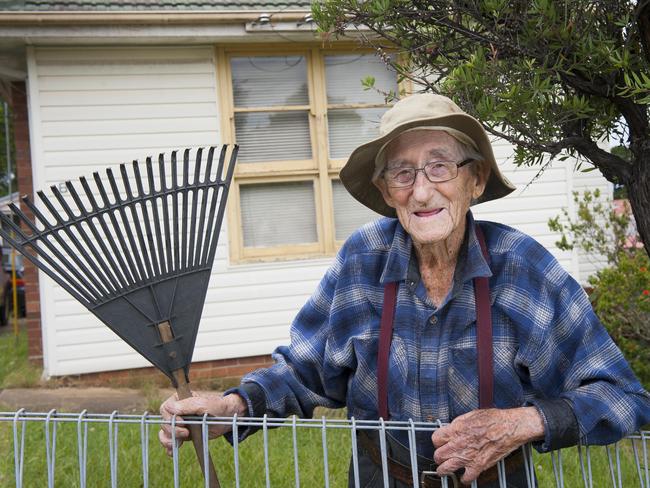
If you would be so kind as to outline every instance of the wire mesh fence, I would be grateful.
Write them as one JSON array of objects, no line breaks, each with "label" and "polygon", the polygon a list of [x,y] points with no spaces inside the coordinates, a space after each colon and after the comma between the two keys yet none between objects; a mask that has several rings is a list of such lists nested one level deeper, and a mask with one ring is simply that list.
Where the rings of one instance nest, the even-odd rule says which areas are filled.
[{"label": "wire mesh fence", "polygon": [[[162,420],[157,414],[126,415],[115,412],[107,414],[40,412],[28,412],[23,409],[15,412],[0,412],[0,487],[63,486],[67,487],[124,486],[208,486],[209,480],[204,480],[191,450],[175,448],[170,460],[158,444],[157,433]],[[204,460],[211,453],[216,462],[222,486],[249,487],[348,487],[348,466],[353,486],[360,486],[358,436],[371,431],[378,439],[383,486],[390,487],[388,468],[388,438],[398,433],[408,441],[413,486],[420,486],[422,473],[418,472],[415,450],[416,437],[431,434],[440,424],[409,422],[361,421],[323,417],[318,419],[230,418],[205,417],[183,421],[200,425],[204,441]],[[650,431],[640,431],[611,446],[578,446],[541,455],[528,445],[522,447],[526,486],[583,487],[589,488],[605,486],[650,488]],[[230,424],[234,435],[232,447],[223,440],[207,442],[209,425]],[[502,461],[497,468],[499,488],[509,486],[505,466]],[[238,435],[249,427],[261,431],[242,442],[237,441]],[[440,486],[453,488],[455,482],[452,478],[441,477]]]}]

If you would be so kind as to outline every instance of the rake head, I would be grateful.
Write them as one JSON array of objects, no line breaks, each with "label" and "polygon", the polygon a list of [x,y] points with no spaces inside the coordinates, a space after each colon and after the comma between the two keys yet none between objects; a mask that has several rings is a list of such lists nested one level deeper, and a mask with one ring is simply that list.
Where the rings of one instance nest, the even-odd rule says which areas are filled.
[{"label": "rake head", "polygon": [[[66,290],[137,351],[169,377],[177,385],[173,372],[182,368],[187,376],[215,253],[238,148],[223,145],[214,165],[215,147],[210,147],[205,158],[202,149],[197,150],[192,165],[190,149],[184,150],[182,162],[177,160],[177,152],[172,152],[169,164],[161,153],[156,164],[148,157],[143,170],[137,160],[132,163],[131,173],[123,163],[117,179],[110,168],[106,170],[107,187],[98,172],[93,174],[93,185],[82,176],[77,186],[69,181],[65,182],[66,196],[55,186],[50,187],[55,200],[50,200],[41,190],[37,194],[43,206],[37,206],[25,196],[22,201],[35,217],[33,222],[16,205],[9,206],[23,228],[1,213],[0,236]],[[166,321],[174,338],[163,340],[158,326]]]}]

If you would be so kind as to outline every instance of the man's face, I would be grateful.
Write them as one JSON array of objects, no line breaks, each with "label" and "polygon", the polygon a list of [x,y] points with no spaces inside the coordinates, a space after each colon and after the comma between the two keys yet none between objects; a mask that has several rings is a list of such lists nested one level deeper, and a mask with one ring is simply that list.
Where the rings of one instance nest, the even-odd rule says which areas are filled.
[{"label": "man's face", "polygon": [[[423,172],[417,172],[414,184],[406,188],[390,188],[382,177],[375,183],[382,193],[387,204],[395,209],[400,223],[411,236],[416,245],[429,245],[444,241],[455,232],[464,232],[465,216],[472,200],[482,195],[487,179],[487,171],[481,167],[472,169],[470,165],[459,168],[457,177],[449,181],[433,183],[428,180]],[[386,168],[405,167],[421,168],[426,164],[433,161],[447,161],[460,162],[463,158],[463,152],[458,142],[444,131],[417,130],[403,133],[391,142],[385,149]]]}]

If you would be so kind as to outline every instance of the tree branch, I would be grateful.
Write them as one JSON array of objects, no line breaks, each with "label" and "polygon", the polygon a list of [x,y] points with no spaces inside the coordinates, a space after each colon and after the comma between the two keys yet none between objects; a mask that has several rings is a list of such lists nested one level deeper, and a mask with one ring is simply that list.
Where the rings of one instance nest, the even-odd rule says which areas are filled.
[{"label": "tree branch", "polygon": [[583,156],[592,162],[603,174],[608,181],[619,181],[624,184],[631,176],[631,164],[619,157],[601,148],[592,140],[586,137],[571,136],[547,145],[546,151],[557,153],[564,149],[574,149]]},{"label": "tree branch", "polygon": [[617,181],[624,182],[631,177],[631,170],[630,163],[623,159],[601,148],[593,141],[587,137],[573,136],[566,137],[556,142],[538,142],[522,139],[503,132],[489,126],[484,126],[485,130],[495,136],[503,139],[513,144],[535,152],[544,152],[550,154],[553,158],[566,149],[573,149],[593,163],[603,174],[610,181]]},{"label": "tree branch", "polygon": [[639,2],[637,9],[637,25],[639,30],[639,34],[646,60],[646,61],[650,63],[650,1],[647,0]]}]

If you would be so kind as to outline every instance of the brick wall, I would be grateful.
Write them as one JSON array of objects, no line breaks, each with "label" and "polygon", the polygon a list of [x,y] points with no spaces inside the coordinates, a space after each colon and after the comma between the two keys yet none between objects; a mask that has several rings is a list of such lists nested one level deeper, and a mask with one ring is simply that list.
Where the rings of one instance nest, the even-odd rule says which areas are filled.
[{"label": "brick wall", "polygon": [[[29,129],[26,86],[25,82],[13,82],[12,87],[12,100],[11,100],[15,146],[16,170],[18,178],[18,191],[21,195],[27,195],[33,198],[34,191],[33,187],[31,154],[30,150]],[[25,259],[25,268],[24,277],[25,283],[26,317],[26,324],[28,336],[28,353],[30,361],[39,364],[43,364],[43,355],[39,288],[37,267]],[[22,205],[21,210],[31,219],[33,214]]]},{"label": "brick wall", "polygon": [[[270,355],[263,355],[251,357],[217,360],[193,363],[190,370],[190,382],[215,389],[224,389],[237,384],[242,376],[249,372],[262,367],[270,366],[273,362]],[[61,382],[67,385],[100,386],[135,386],[143,382],[153,382],[165,386],[169,386],[169,380],[159,371],[152,367],[114,371],[110,371],[69,376],[62,378]]]}]

